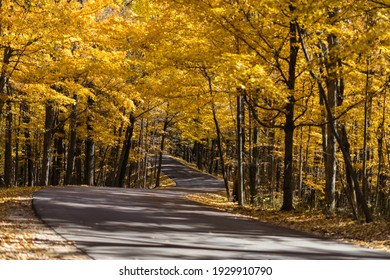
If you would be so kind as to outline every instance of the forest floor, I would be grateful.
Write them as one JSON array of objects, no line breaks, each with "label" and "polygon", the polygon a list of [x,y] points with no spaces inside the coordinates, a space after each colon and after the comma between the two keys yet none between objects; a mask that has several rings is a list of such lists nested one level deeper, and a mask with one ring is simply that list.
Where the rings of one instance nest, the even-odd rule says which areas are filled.
[{"label": "forest floor", "polygon": [[240,206],[236,203],[228,202],[224,192],[220,193],[205,193],[188,195],[187,198],[212,207],[237,215],[246,217],[252,219],[290,228],[301,231],[311,233],[315,235],[329,238],[356,245],[390,252],[390,221],[385,219],[377,218],[373,223],[360,223],[343,214],[330,217],[325,215],[320,211],[296,211],[288,212],[276,210],[262,210],[258,208],[249,206]]}]

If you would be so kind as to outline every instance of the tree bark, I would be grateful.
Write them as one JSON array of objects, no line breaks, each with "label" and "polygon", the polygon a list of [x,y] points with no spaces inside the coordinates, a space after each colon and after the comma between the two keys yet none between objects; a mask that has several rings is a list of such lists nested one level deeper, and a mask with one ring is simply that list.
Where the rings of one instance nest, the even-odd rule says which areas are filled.
[{"label": "tree bark", "polygon": [[41,182],[40,182],[42,186],[48,186],[50,182],[49,181],[50,167],[52,155],[52,148],[54,121],[55,116],[54,111],[53,104],[54,103],[50,102],[46,104],[45,130],[44,135],[43,155],[42,164]]},{"label": "tree bark", "polygon": [[124,141],[119,161],[118,168],[114,183],[114,187],[124,188],[124,182],[126,175],[126,171],[128,163],[131,147],[131,143],[133,135],[134,126],[136,119],[133,113],[134,112],[131,112],[129,120],[129,124],[126,130],[125,140]]},{"label": "tree bark", "polygon": [[286,211],[290,211],[294,209],[293,204],[293,154],[294,132],[295,128],[293,116],[294,111],[293,106],[294,108],[293,102],[289,102],[291,103],[287,106],[289,112],[286,116],[286,123],[284,129],[285,134],[284,143],[284,170],[283,193],[283,204],[281,210]]},{"label": "tree bark", "polygon": [[76,141],[75,160],[75,175],[73,179],[72,177],[72,183],[78,185],[84,184],[83,183],[83,165],[81,157],[82,155],[82,148],[83,142],[81,139],[77,139]]},{"label": "tree bark", "polygon": [[383,143],[385,139],[385,134],[386,112],[386,91],[384,94],[383,100],[382,119],[379,125],[378,126],[378,132],[379,132],[377,137],[378,149],[378,163],[377,178],[377,182],[375,190],[375,207],[378,212],[379,210],[379,195],[384,184],[383,179],[385,175],[382,170],[385,166],[384,157],[383,147]]},{"label": "tree bark", "polygon": [[59,119],[60,118],[59,114],[60,114],[59,110],[58,113],[56,125],[57,126],[56,131],[59,132],[55,135],[58,136],[54,139],[54,143],[55,151],[53,161],[51,179],[51,184],[55,186],[60,184],[62,172],[63,170],[63,165],[65,153],[64,141],[65,131],[64,124],[63,120]]},{"label": "tree bark", "polygon": [[159,154],[158,165],[156,175],[156,179],[155,188],[158,188],[160,185],[160,179],[162,166],[163,152],[165,148],[165,142],[167,129],[169,124],[169,120],[167,116],[164,122],[163,130],[161,138],[160,149]]},{"label": "tree bark", "polygon": [[2,113],[2,111],[7,99],[8,92],[8,81],[10,77],[9,76],[8,70],[7,68],[10,63],[10,60],[14,53],[14,50],[9,46],[8,46],[4,48],[2,66],[0,74],[0,116]]},{"label": "tree bark", "polygon": [[[90,110],[88,110],[89,113],[87,119],[87,138],[85,142],[85,146],[84,179],[84,184],[89,185],[94,185],[94,181],[95,161],[95,144],[93,138],[93,130],[92,123],[93,119]],[[93,100],[90,98],[88,98],[88,105],[89,109],[93,106]]]},{"label": "tree bark", "polygon": [[66,165],[66,172],[64,180],[64,184],[67,185],[71,184],[72,177],[75,163],[75,157],[77,138],[77,124],[78,96],[74,94],[75,104],[73,105],[73,109],[71,114],[70,125],[70,138],[68,147],[68,151]]},{"label": "tree bark", "polygon": [[336,36],[331,33],[328,37],[328,50],[324,50],[326,57],[326,66],[328,74],[326,82],[328,95],[327,96],[327,102],[330,107],[332,115],[331,119],[333,123],[329,123],[329,118],[326,129],[326,139],[325,178],[325,196],[326,206],[325,208],[327,213],[334,213],[336,204],[335,202],[336,180],[336,173],[337,169],[336,158],[336,139],[332,131],[332,127],[336,127],[336,109],[339,92],[337,66],[338,57],[335,48],[337,47],[338,43]]},{"label": "tree bark", "polygon": [[13,131],[13,118],[11,101],[7,99],[6,112],[6,129],[5,146],[4,173],[4,180],[5,186],[12,186],[13,184],[13,162],[12,153]]},{"label": "tree bark", "polygon": [[239,205],[245,205],[245,199],[244,176],[244,164],[243,157],[244,143],[243,139],[244,135],[244,127],[243,129],[244,121],[244,116],[243,97],[240,91],[237,97],[237,201]]},{"label": "tree bark", "polygon": [[[290,95],[288,98],[288,103],[285,108],[286,109],[284,131],[285,135],[284,144],[285,151],[284,158],[284,171],[283,194],[283,204],[281,210],[286,211],[290,211],[294,209],[293,204],[293,149],[295,125],[294,115],[295,107],[295,101],[294,94],[296,78],[296,69],[299,47],[297,46],[298,42],[297,35],[297,28],[298,28],[296,20],[292,20],[290,23],[290,48],[289,71],[287,86],[290,91]],[[295,7],[290,6],[291,11],[295,10]]]},{"label": "tree bark", "polygon": [[[213,116],[213,120],[215,125],[217,136],[217,146],[220,162],[222,175],[223,177],[226,193],[226,195],[229,202],[231,199],[231,191],[230,193],[228,178],[225,163],[225,159],[222,146],[222,134],[219,123],[216,110],[214,101],[211,102],[211,107]],[[212,97],[213,95],[213,85],[211,76],[207,73],[206,69],[204,69],[203,73],[206,78],[208,82],[209,92]]]},{"label": "tree bark", "polygon": [[[368,223],[373,221],[373,218],[369,209],[366,201],[362,192],[362,191],[359,186],[359,181],[356,172],[353,167],[351,162],[350,155],[345,146],[340,146],[341,149],[344,157],[344,160],[346,165],[347,173],[348,171],[352,180],[357,200],[360,207],[361,207],[366,219],[367,224]],[[345,135],[345,139],[341,139],[336,130],[335,128],[333,132],[336,136],[336,138],[340,145],[344,140],[344,142],[348,148],[349,145],[346,132],[342,133]],[[345,129],[344,125],[340,128],[345,130]]]},{"label": "tree bark", "polygon": [[[25,142],[25,149],[27,165],[27,171],[26,169],[27,175],[27,186],[32,186],[34,185],[33,178],[33,157],[32,159],[33,154],[32,152],[31,137],[30,132],[28,128],[25,128],[24,132]],[[30,123],[31,119],[28,115],[28,107],[24,104],[23,109],[24,113],[23,114],[22,120],[24,124],[26,124]]]},{"label": "tree bark", "polygon": [[253,206],[254,205],[256,196],[257,194],[257,188],[256,190],[257,185],[258,175],[258,163],[260,155],[259,147],[258,146],[259,130],[256,124],[253,125],[252,137],[251,141],[252,141],[250,165],[249,170],[249,174],[250,196],[250,202]]},{"label": "tree bark", "polygon": [[370,99],[369,89],[370,85],[369,66],[369,59],[367,59],[366,78],[365,96],[364,111],[364,122],[363,145],[363,155],[362,178],[362,184],[363,194],[366,200],[370,199],[369,198],[369,182],[367,169],[368,155],[369,151],[368,150],[368,143],[369,139],[368,130],[370,122],[370,116],[369,103],[372,103],[368,100]]}]

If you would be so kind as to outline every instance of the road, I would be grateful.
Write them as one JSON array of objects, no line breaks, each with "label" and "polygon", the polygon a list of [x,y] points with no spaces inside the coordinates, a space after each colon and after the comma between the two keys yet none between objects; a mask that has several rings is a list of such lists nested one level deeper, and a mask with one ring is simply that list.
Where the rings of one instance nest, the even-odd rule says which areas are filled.
[{"label": "road", "polygon": [[231,215],[188,200],[183,196],[188,193],[220,190],[224,188],[221,182],[210,176],[196,171],[183,165],[169,157],[165,156],[163,163],[163,172],[177,182],[175,187],[163,190],[148,190],[93,187],[66,187],[44,189],[34,195],[33,205],[40,218],[65,238],[73,242],[92,258],[101,260],[112,259],[142,259],[146,260],[179,259],[246,259],[250,260],[267,259],[390,259],[390,254],[349,245],[276,226]]}]

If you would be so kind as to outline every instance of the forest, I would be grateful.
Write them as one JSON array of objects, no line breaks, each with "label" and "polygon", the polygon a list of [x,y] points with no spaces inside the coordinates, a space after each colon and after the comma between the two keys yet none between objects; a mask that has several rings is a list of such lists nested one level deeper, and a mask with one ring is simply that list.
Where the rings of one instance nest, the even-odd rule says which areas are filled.
[{"label": "forest", "polygon": [[218,176],[224,181],[227,197],[238,204],[289,211],[296,209],[319,209],[330,215],[347,213],[356,219],[371,222],[376,217],[390,217],[390,76],[390,2],[385,0],[57,0],[0,0],[0,186],[94,185],[127,188],[157,188],[160,184],[162,155],[167,153],[192,163],[199,169]]}]

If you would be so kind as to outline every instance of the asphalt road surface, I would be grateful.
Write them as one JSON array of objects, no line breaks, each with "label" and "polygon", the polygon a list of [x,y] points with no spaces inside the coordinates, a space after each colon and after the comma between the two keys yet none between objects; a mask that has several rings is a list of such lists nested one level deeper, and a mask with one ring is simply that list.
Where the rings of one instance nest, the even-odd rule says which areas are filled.
[{"label": "asphalt road surface", "polygon": [[223,184],[212,177],[189,168],[168,157],[164,157],[163,172],[178,183],[176,187],[166,190],[147,190],[92,187],[75,187],[43,189],[34,195],[33,204],[38,215],[57,232],[67,239],[75,242],[76,246],[85,252],[94,259],[142,259],[146,260],[159,259],[246,259],[250,260],[265,259],[390,259],[390,254],[362,248],[312,236],[308,234],[238,217],[203,206],[184,198],[185,194],[193,192],[215,191],[223,189]]}]

